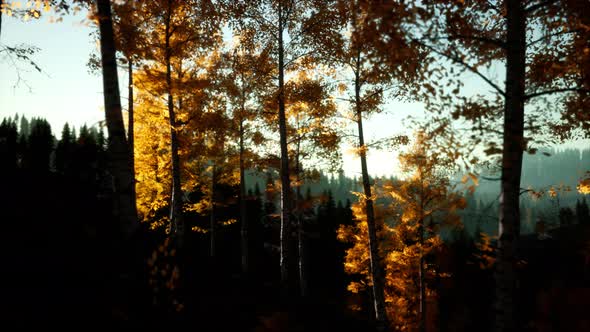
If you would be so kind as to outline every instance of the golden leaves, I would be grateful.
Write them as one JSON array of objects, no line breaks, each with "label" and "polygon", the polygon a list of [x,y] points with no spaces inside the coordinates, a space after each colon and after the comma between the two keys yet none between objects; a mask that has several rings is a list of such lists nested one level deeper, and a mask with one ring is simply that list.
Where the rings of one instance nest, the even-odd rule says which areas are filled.
[{"label": "golden leaves", "polygon": [[476,243],[477,253],[473,255],[477,259],[480,269],[484,270],[488,270],[493,267],[496,260],[495,253],[495,249],[492,245],[492,237],[483,232],[479,234],[480,240]]},{"label": "golden leaves", "polygon": [[361,157],[359,156],[367,155],[368,147],[367,145],[364,145],[360,147],[351,147],[346,151],[356,157]]},{"label": "golden leaves", "polygon": [[590,194],[590,171],[585,172],[585,176],[580,179],[576,188],[580,194],[586,195]]},{"label": "golden leaves", "polygon": [[[459,195],[449,195],[448,200],[443,204],[433,206],[426,210],[419,210],[420,202],[416,189],[421,180],[412,178],[411,180],[390,182],[378,187],[373,198],[375,202],[383,195],[394,197],[395,201],[390,206],[384,207],[379,204],[375,204],[374,209],[376,220],[380,230],[378,234],[379,248],[385,272],[385,291],[387,311],[392,323],[407,327],[415,325],[413,312],[417,309],[414,299],[418,295],[417,282],[420,257],[434,251],[442,245],[442,240],[437,236],[428,236],[421,244],[418,236],[420,229],[420,220],[425,221],[425,215],[432,215],[433,210],[455,209],[465,206],[465,199]],[[345,271],[350,274],[359,274],[361,278],[350,283],[347,289],[353,293],[357,293],[365,290],[367,285],[371,285],[369,266],[368,232],[365,211],[364,196],[361,192],[355,194],[360,197],[359,202],[352,205],[352,210],[356,221],[354,225],[342,226],[337,230],[337,238],[341,241],[352,244],[351,248],[347,250],[344,263]],[[439,191],[433,189],[432,191],[440,195]],[[433,289],[426,292],[432,295]],[[457,220],[448,216],[449,220]],[[401,215],[396,214],[401,209]]]}]

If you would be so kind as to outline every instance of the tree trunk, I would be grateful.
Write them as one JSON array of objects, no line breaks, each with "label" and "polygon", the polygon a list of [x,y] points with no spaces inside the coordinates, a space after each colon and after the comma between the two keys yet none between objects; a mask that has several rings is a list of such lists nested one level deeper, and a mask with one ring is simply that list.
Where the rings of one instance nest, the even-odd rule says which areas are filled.
[{"label": "tree trunk", "polygon": [[425,196],[424,190],[425,188],[424,173],[419,165],[420,181],[420,195],[419,199],[420,203],[418,226],[420,249],[419,264],[419,286],[420,290],[419,303],[419,312],[420,316],[419,327],[419,332],[426,332],[427,314],[427,308],[426,287],[425,280],[424,257],[424,233],[425,229],[424,224]]},{"label": "tree trunk", "polygon": [[507,0],[507,19],[506,88],[503,134],[501,189],[499,219],[499,235],[496,267],[495,271],[496,291],[496,307],[495,332],[517,331],[515,298],[516,286],[516,277],[515,266],[520,228],[519,196],[523,154],[525,142],[523,138],[524,109],[525,67],[526,35],[526,24],[523,4],[518,0]]},{"label": "tree trunk", "polygon": [[[418,227],[419,235],[420,246],[419,269],[419,275],[420,295],[419,302],[420,300],[419,312],[420,316],[419,327],[420,332],[426,332],[427,314],[427,310],[426,287],[425,281],[424,258],[423,254],[424,236],[424,221],[422,217],[419,221],[419,229]],[[421,212],[423,214],[423,208]]]},{"label": "tree trunk", "polygon": [[216,225],[215,206],[215,202],[216,180],[216,165],[214,161],[212,166],[211,187],[211,199],[210,222],[210,257],[213,258],[216,256]]},{"label": "tree trunk", "polygon": [[110,2],[109,0],[96,0],[99,21],[101,57],[103,76],[103,89],[105,108],[105,117],[108,134],[108,161],[109,169],[114,181],[114,205],[113,210],[115,217],[119,219],[120,227],[128,234],[133,233],[138,226],[135,199],[133,188],[134,184],[134,174],[130,157],[131,153],[126,139],[120,99],[115,47]]},{"label": "tree trunk", "polygon": [[283,33],[284,26],[282,8],[279,3],[279,11],[278,58],[278,79],[279,83],[278,100],[279,124],[281,163],[280,171],[281,179],[281,215],[280,238],[280,256],[281,282],[284,287],[288,288],[289,272],[288,274],[290,231],[290,222],[289,220],[291,211],[290,206],[290,194],[289,159],[287,143],[287,134],[285,108],[284,93],[284,56]]},{"label": "tree trunk", "polygon": [[301,195],[300,184],[300,174],[301,170],[299,162],[299,140],[297,146],[295,164],[296,162],[295,171],[297,184],[296,188],[295,201],[294,199],[298,230],[297,235],[298,257],[299,277],[300,295],[305,298],[308,294],[308,290],[306,262],[306,252],[304,226],[304,220],[302,212],[300,199]]},{"label": "tree trunk", "polygon": [[[239,196],[241,227],[241,245],[242,257],[241,261],[242,267],[242,272],[244,275],[248,274],[249,268],[249,256],[248,225],[246,203],[246,186],[245,177],[244,154],[244,121],[241,117],[239,132],[240,130],[239,147],[239,161],[240,183],[240,198]],[[244,111],[244,107],[242,105],[242,115]]]},{"label": "tree trunk", "polygon": [[133,172],[134,176],[134,182],[132,188],[134,198],[136,195],[135,167],[134,158],[134,99],[133,76],[133,63],[131,59],[128,59],[128,73],[129,71],[128,80],[128,124],[127,137],[130,152],[130,156],[131,168]]},{"label": "tree trunk", "polygon": [[384,330],[387,324],[385,305],[383,277],[383,272],[379,255],[378,248],[377,232],[374,214],[370,180],[368,172],[366,156],[366,147],[364,142],[364,138],[362,120],[362,112],[360,102],[360,50],[357,55],[357,59],[355,75],[355,104],[358,128],[359,144],[361,164],[362,178],[364,193],[366,197],[366,210],[369,240],[371,277],[373,282],[373,297],[375,316],[376,321],[379,329]]},{"label": "tree trunk", "polygon": [[169,1],[168,6],[168,10],[165,23],[165,51],[166,73],[166,80],[168,96],[168,109],[170,130],[171,146],[172,174],[172,191],[170,207],[170,212],[171,234],[176,240],[179,247],[183,247],[184,235],[184,225],[182,213],[182,193],[180,173],[180,163],[178,151],[178,140],[177,136],[173,97],[172,90],[171,67],[171,51],[170,42],[171,34],[170,30],[171,14],[171,4]]}]

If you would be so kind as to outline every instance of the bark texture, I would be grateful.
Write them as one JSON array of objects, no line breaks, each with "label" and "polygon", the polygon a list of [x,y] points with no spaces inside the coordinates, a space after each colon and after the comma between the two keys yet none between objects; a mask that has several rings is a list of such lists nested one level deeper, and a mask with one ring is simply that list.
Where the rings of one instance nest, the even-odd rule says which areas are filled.
[{"label": "bark texture", "polygon": [[515,265],[520,231],[520,222],[519,199],[523,152],[525,148],[525,143],[523,135],[524,119],[525,61],[526,39],[526,21],[522,2],[518,0],[508,0],[506,4],[507,14],[506,75],[505,86],[506,90],[504,114],[501,187],[499,221],[499,236],[496,268],[494,277],[496,282],[495,323],[495,331],[500,332],[516,331],[517,326],[516,317],[516,305],[515,301],[516,281]]},{"label": "bark texture", "polygon": [[[239,161],[240,183],[239,201],[241,228],[241,260],[242,272],[245,276],[249,271],[249,251],[248,228],[249,227],[247,218],[246,195],[246,190],[244,152],[244,120],[240,118],[240,126],[239,130],[240,134],[239,141]],[[242,104],[242,115],[244,112],[244,108]]]},{"label": "bark texture", "polygon": [[134,182],[132,188],[133,192],[133,196],[136,197],[136,183],[135,178],[134,145],[134,98],[133,75],[133,63],[130,58],[128,61],[128,122],[127,137],[130,152],[130,156],[131,168],[133,172],[134,178]]},{"label": "bark texture", "polygon": [[108,164],[110,173],[113,178],[114,202],[113,213],[119,220],[121,228],[128,233],[133,233],[138,225],[134,191],[134,174],[132,166],[130,149],[126,137],[121,107],[117,69],[116,54],[112,21],[111,5],[109,0],[96,0],[99,22],[101,59],[103,76],[103,90],[105,109],[105,117],[108,134]]},{"label": "bark texture", "polygon": [[184,227],[184,222],[182,212],[182,190],[180,172],[179,144],[176,129],[177,124],[175,119],[174,100],[172,90],[171,55],[170,39],[172,34],[170,24],[171,24],[172,6],[170,1],[166,15],[165,26],[165,45],[166,81],[168,96],[168,110],[170,130],[172,170],[172,191],[170,207],[170,212],[171,234],[176,240],[179,247],[183,246],[185,232]]},{"label": "bark texture", "polygon": [[362,110],[360,96],[360,89],[361,85],[360,78],[360,51],[356,59],[355,82],[355,102],[358,130],[359,143],[361,166],[363,187],[366,198],[366,211],[368,229],[371,277],[373,282],[373,297],[375,317],[379,330],[385,329],[387,322],[386,311],[385,306],[383,270],[378,250],[377,229],[374,214],[371,186],[368,171],[366,155],[366,147],[364,139],[362,116]]},{"label": "bark texture", "polygon": [[282,9],[279,4],[278,45],[278,78],[279,88],[278,95],[279,129],[280,140],[281,164],[280,170],[281,184],[281,215],[280,238],[280,257],[281,281],[284,287],[288,287],[289,277],[289,254],[290,232],[290,217],[291,209],[290,202],[291,191],[289,171],[289,160],[287,142],[287,133],[285,107],[284,84],[284,45],[283,34],[284,26]]}]

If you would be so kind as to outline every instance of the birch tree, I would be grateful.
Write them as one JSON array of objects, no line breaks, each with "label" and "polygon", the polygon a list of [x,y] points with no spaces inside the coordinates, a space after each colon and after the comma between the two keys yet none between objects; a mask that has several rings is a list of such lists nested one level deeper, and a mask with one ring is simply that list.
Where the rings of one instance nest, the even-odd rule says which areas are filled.
[{"label": "birch tree", "polygon": [[[588,105],[588,51],[589,32],[587,28],[587,16],[581,15],[583,5],[575,1],[481,1],[432,1],[410,4],[413,22],[408,21],[407,38],[430,52],[433,57],[439,57],[446,68],[431,63],[429,74],[433,77],[424,87],[428,92],[428,108],[439,111],[450,110],[454,118],[473,123],[473,139],[490,138],[485,141],[487,154],[500,156],[500,201],[498,255],[495,273],[496,284],[495,327],[497,331],[516,331],[516,266],[520,233],[519,200],[523,152],[535,153],[536,146],[554,138],[547,130],[553,127],[560,138],[588,136],[588,119],[581,110]],[[482,91],[470,98],[459,96],[463,83],[457,74],[469,73],[487,84],[490,92]],[[397,10],[397,1],[374,5],[388,15]],[[495,68],[503,72],[505,82],[499,82],[490,74]],[[380,26],[387,30],[388,22],[379,18]],[[448,85],[454,87],[450,94],[446,93]]]},{"label": "birch tree", "polygon": [[[324,59],[329,63],[333,63],[347,73],[341,79],[349,83],[340,83],[339,89],[345,97],[341,99],[348,103],[350,110],[348,117],[356,124],[356,149],[360,159],[363,190],[362,205],[366,214],[368,237],[367,236],[370,261],[375,318],[381,328],[387,325],[387,319],[384,294],[382,258],[379,254],[378,235],[380,231],[375,220],[373,205],[374,195],[367,160],[368,146],[364,131],[363,121],[370,115],[381,111],[380,105],[387,95],[398,96],[402,95],[402,84],[416,76],[418,65],[418,51],[394,33],[387,39],[395,50],[399,50],[393,60],[385,61],[375,57],[383,48],[382,36],[371,19],[369,3],[361,1],[339,1],[333,15],[340,17],[343,24],[340,30],[330,36],[324,54]],[[397,143],[401,142],[398,137],[393,140]]]},{"label": "birch tree", "polygon": [[258,53],[252,45],[245,45],[240,41],[234,48],[220,57],[221,64],[219,84],[220,91],[227,95],[231,116],[231,124],[229,128],[229,136],[237,138],[238,142],[239,196],[241,233],[241,264],[243,273],[247,274],[249,270],[249,240],[248,231],[250,227],[247,218],[246,203],[246,190],[247,186],[245,174],[248,166],[252,165],[255,154],[253,147],[262,143],[264,137],[257,128],[262,112],[261,105],[265,97],[273,87],[271,82],[274,69],[268,52],[262,52]]},{"label": "birch tree", "polygon": [[109,168],[114,180],[115,207],[114,212],[119,219],[121,226],[129,232],[137,226],[137,215],[134,191],[134,173],[132,168],[131,155],[125,133],[125,129],[121,109],[117,69],[116,54],[110,0],[97,0],[96,4],[100,35],[100,41],[105,111],[105,117],[108,133],[108,144]]},{"label": "birch tree", "polygon": [[277,70],[276,100],[277,112],[277,122],[280,140],[281,213],[280,248],[280,257],[281,279],[283,285],[287,286],[289,278],[288,261],[290,261],[289,247],[291,227],[290,216],[292,212],[288,141],[287,124],[285,105],[285,92],[286,74],[293,70],[303,59],[308,58],[320,47],[318,43],[320,34],[324,27],[333,24],[334,18],[329,15],[326,9],[334,3],[329,2],[309,0],[258,0],[256,1],[229,1],[225,3],[228,11],[234,19],[236,34],[244,34],[254,41],[263,49],[269,50]]}]

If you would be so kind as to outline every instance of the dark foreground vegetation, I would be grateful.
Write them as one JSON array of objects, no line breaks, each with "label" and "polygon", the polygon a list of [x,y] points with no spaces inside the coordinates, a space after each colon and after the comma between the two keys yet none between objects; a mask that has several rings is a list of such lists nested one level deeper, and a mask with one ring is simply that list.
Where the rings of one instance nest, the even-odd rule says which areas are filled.
[{"label": "dark foreground vegetation", "polygon": [[[78,135],[65,128],[60,141],[55,141],[45,120],[34,119],[29,128],[17,133],[14,120],[5,120],[1,126],[2,188],[1,192],[3,232],[0,240],[3,270],[0,283],[1,320],[18,328],[46,327],[101,328],[122,327],[162,330],[172,329],[210,331],[370,331],[373,327],[369,292],[351,293],[345,289],[354,276],[344,274],[343,262],[347,245],[336,240],[337,227],[352,224],[353,217],[349,202],[336,201],[328,189],[314,198],[310,190],[307,194],[309,222],[306,226],[309,295],[301,298],[296,280],[291,280],[287,291],[281,288],[278,270],[276,199],[271,190],[250,190],[247,207],[250,220],[250,272],[242,274],[240,262],[240,222],[218,228],[215,257],[211,256],[209,234],[190,232],[179,256],[162,230],[150,230],[145,223],[132,237],[122,238],[117,224],[112,221],[109,183],[106,179],[104,141],[96,129],[81,128]],[[523,236],[517,299],[521,314],[519,324],[527,331],[588,331],[590,321],[585,313],[590,303],[590,250],[588,246],[590,223],[586,200],[579,200],[562,223]],[[437,295],[429,300],[428,331],[474,331],[483,329],[492,322],[493,278],[491,264],[494,243],[486,235],[478,236],[463,228],[450,233],[443,246],[428,257],[428,261],[438,267],[438,271],[426,280]],[[234,202],[218,210],[220,218],[238,218],[238,207]],[[188,224],[207,228],[208,217],[190,213],[185,216]],[[237,187],[220,187],[221,196],[233,196]],[[172,276],[178,266],[178,279]]]}]

